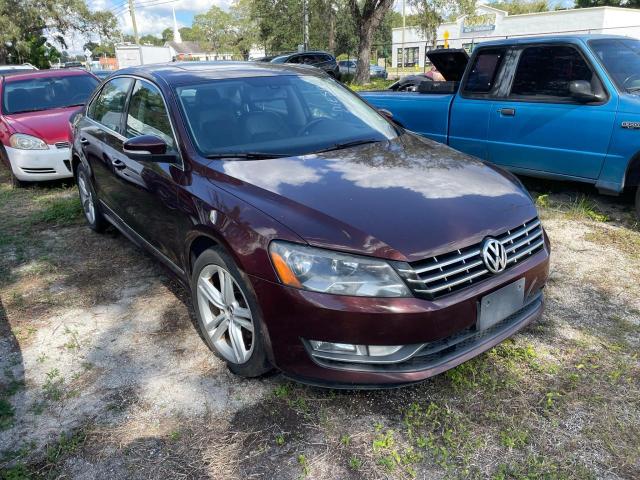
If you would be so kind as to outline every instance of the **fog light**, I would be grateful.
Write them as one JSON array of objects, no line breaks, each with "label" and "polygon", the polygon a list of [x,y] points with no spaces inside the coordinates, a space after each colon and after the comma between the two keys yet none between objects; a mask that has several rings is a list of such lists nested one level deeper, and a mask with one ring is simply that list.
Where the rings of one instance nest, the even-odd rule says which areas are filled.
[{"label": "fog light", "polygon": [[403,346],[385,346],[371,345],[368,346],[369,356],[384,356],[391,355],[399,351]]},{"label": "fog light", "polygon": [[338,353],[356,355],[367,355],[366,346],[342,343],[336,343],[320,341],[315,341],[311,340],[310,343],[312,347],[315,351],[327,352],[332,353]]},{"label": "fog light", "polygon": [[402,346],[392,345],[394,346],[364,345],[359,345],[343,343],[336,343],[310,340],[309,343],[314,351],[341,354],[365,356],[372,356],[379,357],[392,355],[400,350]]}]

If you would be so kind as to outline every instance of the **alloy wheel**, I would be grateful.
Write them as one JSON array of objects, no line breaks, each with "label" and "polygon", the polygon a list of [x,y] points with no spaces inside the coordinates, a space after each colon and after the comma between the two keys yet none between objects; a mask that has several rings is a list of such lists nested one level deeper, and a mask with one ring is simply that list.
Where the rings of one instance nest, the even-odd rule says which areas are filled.
[{"label": "alloy wheel", "polygon": [[78,175],[78,184],[82,206],[85,214],[85,216],[90,224],[94,224],[96,219],[94,202],[93,197],[91,191],[86,182],[83,174]]},{"label": "alloy wheel", "polygon": [[239,285],[228,271],[217,265],[206,265],[199,274],[197,285],[197,302],[206,332],[215,348],[225,360],[238,364],[246,363],[251,357],[254,347],[254,326],[252,314],[245,296]]}]

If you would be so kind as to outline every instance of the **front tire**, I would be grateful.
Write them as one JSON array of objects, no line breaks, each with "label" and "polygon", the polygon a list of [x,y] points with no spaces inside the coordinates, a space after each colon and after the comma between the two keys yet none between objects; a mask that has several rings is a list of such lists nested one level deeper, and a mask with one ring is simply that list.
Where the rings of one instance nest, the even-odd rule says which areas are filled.
[{"label": "front tire", "polygon": [[102,214],[99,207],[97,196],[90,179],[90,175],[86,167],[81,163],[77,169],[77,180],[79,195],[85,218],[90,228],[98,233],[104,232],[109,224]]},{"label": "front tire", "polygon": [[635,211],[636,217],[639,221],[640,219],[640,187],[639,185],[636,189],[635,202]]},{"label": "front tire", "polygon": [[192,298],[201,335],[211,350],[226,362],[228,367],[234,374],[245,377],[256,377],[268,372],[272,369],[267,358],[261,324],[260,310],[251,289],[231,257],[220,248],[212,248],[202,253],[195,262],[191,281]]}]

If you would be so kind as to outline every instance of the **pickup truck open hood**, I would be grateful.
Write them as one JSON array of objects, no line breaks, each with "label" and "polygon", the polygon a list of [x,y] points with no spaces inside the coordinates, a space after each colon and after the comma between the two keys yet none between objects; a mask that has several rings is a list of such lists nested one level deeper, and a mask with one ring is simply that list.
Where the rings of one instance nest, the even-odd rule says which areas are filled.
[{"label": "pickup truck open hood", "polygon": [[274,218],[312,245],[402,261],[416,261],[480,242],[485,236],[503,232],[535,217],[536,211],[530,196],[512,175],[440,144],[411,134],[404,134],[396,140],[306,156],[263,160],[213,160],[208,165],[210,178],[218,185]]},{"label": "pickup truck open hood", "polygon": [[447,81],[460,82],[467,66],[469,58],[467,52],[463,49],[441,49],[429,51],[426,55],[431,62]]}]

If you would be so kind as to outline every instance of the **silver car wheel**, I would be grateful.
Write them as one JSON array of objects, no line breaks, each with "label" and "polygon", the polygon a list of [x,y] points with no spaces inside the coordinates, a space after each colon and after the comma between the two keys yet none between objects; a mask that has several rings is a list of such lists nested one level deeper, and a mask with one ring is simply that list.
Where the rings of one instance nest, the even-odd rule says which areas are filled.
[{"label": "silver car wheel", "polygon": [[92,194],[86,182],[83,174],[81,173],[78,177],[78,184],[80,196],[81,201],[85,216],[89,223],[93,225],[96,219],[94,202]]},{"label": "silver car wheel", "polygon": [[217,265],[206,265],[199,274],[197,286],[197,303],[206,332],[215,348],[225,360],[238,364],[246,363],[250,359],[254,346],[254,326],[252,314],[245,296],[240,287],[228,271]]}]

